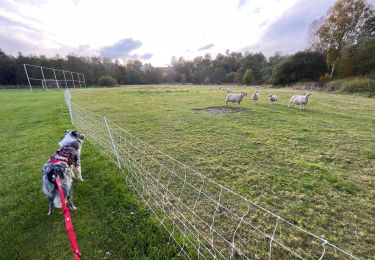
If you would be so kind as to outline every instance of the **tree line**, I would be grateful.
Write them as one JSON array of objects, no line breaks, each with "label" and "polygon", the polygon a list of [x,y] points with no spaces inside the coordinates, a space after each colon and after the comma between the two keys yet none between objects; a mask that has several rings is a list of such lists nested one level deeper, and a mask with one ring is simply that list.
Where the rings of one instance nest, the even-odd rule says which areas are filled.
[{"label": "tree line", "polygon": [[172,57],[170,67],[155,67],[148,63],[143,64],[140,60],[132,60],[124,64],[112,59],[100,57],[78,57],[72,54],[64,57],[58,55],[52,58],[32,55],[26,56],[19,52],[16,57],[7,54],[0,50],[0,85],[27,85],[27,81],[23,66],[24,63],[84,73],[87,85],[97,85],[100,76],[109,76],[113,78],[120,84],[154,84],[167,83],[220,84],[228,83],[245,84],[266,84],[287,85],[295,82],[306,81],[328,80],[334,78],[343,78],[357,76],[364,76],[375,78],[375,16],[374,7],[365,0],[339,0],[328,10],[327,15],[312,22],[310,26],[310,36],[311,44],[308,49],[291,55],[284,55],[277,53],[267,58],[261,52],[257,53],[248,52],[244,53],[227,51],[223,54],[219,54],[213,59],[210,54],[197,57],[192,60],[187,60],[182,57]]}]

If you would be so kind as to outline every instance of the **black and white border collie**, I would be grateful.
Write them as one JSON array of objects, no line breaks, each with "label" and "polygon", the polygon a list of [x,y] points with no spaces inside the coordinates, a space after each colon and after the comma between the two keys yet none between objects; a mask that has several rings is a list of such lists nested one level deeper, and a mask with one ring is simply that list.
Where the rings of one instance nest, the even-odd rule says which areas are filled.
[{"label": "black and white border collie", "polygon": [[73,203],[72,196],[72,185],[73,181],[71,177],[75,177],[73,173],[73,167],[75,167],[77,172],[77,178],[82,181],[80,161],[81,148],[84,140],[84,135],[78,131],[66,130],[65,136],[60,143],[59,141],[60,149],[52,154],[47,162],[43,167],[42,180],[42,185],[43,191],[49,200],[49,207],[48,216],[52,213],[55,207],[60,208],[62,207],[59,193],[55,179],[57,177],[61,179],[61,184],[68,207],[73,211],[77,210]]}]

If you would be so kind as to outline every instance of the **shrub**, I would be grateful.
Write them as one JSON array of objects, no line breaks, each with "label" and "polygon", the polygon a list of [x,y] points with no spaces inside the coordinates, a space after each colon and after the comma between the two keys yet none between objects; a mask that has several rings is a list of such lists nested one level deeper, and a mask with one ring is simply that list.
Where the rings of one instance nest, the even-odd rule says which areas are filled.
[{"label": "shrub", "polygon": [[101,76],[99,79],[98,84],[101,86],[108,86],[110,87],[117,86],[117,80],[110,76]]},{"label": "shrub", "polygon": [[325,85],[325,89],[329,91],[338,91],[350,93],[363,92],[367,92],[371,95],[375,93],[375,80],[369,78],[355,77],[357,78],[352,78],[337,80],[329,82]]},{"label": "shrub", "polygon": [[250,85],[252,82],[253,77],[253,73],[251,69],[247,69],[242,79],[243,84],[248,85]]}]

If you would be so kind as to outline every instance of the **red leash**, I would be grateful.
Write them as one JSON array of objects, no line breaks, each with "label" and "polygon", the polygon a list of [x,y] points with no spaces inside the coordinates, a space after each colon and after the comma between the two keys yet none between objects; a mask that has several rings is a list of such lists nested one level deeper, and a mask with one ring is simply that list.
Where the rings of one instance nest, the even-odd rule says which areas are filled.
[{"label": "red leash", "polygon": [[69,209],[66,205],[64,196],[61,184],[60,178],[55,178],[55,179],[59,192],[65,221],[66,228],[68,233],[68,235],[73,252],[76,260],[80,260],[81,254],[78,248],[78,244],[77,243],[71,218]]}]

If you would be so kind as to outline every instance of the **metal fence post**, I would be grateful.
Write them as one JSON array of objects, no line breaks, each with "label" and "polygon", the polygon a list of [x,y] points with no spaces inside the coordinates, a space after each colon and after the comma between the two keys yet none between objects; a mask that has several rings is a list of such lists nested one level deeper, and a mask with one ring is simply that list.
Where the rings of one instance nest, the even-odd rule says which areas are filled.
[{"label": "metal fence post", "polygon": [[32,88],[32,87],[29,77],[26,66],[26,64],[23,64],[24,68],[27,78],[30,88],[31,92],[33,91]]},{"label": "metal fence post", "polygon": [[58,88],[59,88],[59,84],[57,79],[55,69],[53,69],[53,73],[54,73],[55,80],[57,87]]},{"label": "metal fence post", "polygon": [[121,165],[117,149],[116,148],[115,143],[113,138],[112,133],[107,120],[106,117],[103,117],[104,122],[107,128],[111,142],[113,146],[113,147],[116,157],[118,165],[118,166],[121,170]]},{"label": "metal fence post", "polygon": [[44,88],[46,92],[48,90],[47,87],[47,86],[44,74],[43,69],[43,67],[41,67],[41,71],[43,79],[42,82],[43,90]]}]

